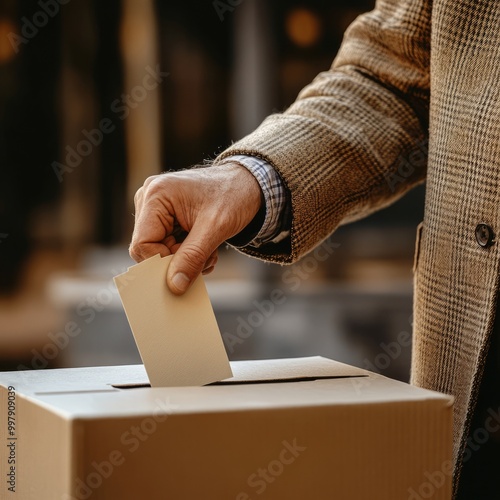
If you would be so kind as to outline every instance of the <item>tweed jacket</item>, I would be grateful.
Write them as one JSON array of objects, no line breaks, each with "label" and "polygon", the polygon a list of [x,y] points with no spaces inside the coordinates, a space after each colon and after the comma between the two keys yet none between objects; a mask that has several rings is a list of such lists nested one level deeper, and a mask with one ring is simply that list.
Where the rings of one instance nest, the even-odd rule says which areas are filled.
[{"label": "tweed jacket", "polygon": [[245,253],[274,262],[292,263],[316,246],[341,224],[357,219],[394,201],[418,183],[426,180],[425,216],[419,232],[415,262],[414,319],[412,366],[412,384],[454,395],[454,431],[455,489],[489,343],[496,308],[500,258],[499,244],[479,246],[474,232],[481,221],[500,233],[500,2],[489,0],[378,0],[375,10],[358,18],[346,32],[343,44],[330,70],[320,74],[285,112],[269,116],[257,130],[225,150],[216,161],[237,153],[263,157],[278,171],[291,195],[292,223],[290,239],[281,243],[245,249]]}]

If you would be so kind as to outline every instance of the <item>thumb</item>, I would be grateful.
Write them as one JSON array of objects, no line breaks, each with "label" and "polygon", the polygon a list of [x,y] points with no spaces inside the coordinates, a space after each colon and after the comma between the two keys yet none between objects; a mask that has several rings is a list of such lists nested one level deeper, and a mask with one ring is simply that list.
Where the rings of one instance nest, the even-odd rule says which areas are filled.
[{"label": "thumb", "polygon": [[224,237],[220,241],[213,232],[207,232],[205,229],[211,225],[197,223],[193,227],[174,255],[167,271],[167,283],[172,293],[179,295],[183,294],[200,274],[204,268],[206,263],[212,254],[224,240]]}]

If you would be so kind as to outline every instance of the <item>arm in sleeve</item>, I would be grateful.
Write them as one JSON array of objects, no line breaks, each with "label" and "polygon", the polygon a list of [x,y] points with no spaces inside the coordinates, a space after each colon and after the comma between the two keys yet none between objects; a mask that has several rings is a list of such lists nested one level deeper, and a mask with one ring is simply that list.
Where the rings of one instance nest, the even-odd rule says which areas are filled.
[{"label": "arm in sleeve", "polygon": [[330,69],[318,75],[312,83],[302,90],[294,104],[282,113],[269,116],[256,131],[232,145],[216,159],[216,164],[233,155],[246,155],[263,159],[277,171],[291,197],[291,221],[290,236],[277,243],[268,242],[257,248],[249,246],[242,249],[248,254],[267,260],[284,263],[293,262],[319,244],[341,224],[363,217],[378,209],[391,203],[425,178],[426,169],[429,102],[429,73],[431,0],[378,0],[374,10],[359,17],[348,29],[339,52]]}]

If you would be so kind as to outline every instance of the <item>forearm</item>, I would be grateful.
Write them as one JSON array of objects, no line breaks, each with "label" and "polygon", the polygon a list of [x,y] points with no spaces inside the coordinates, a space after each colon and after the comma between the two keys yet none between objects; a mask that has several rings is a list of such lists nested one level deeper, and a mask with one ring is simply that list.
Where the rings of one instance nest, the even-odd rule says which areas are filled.
[{"label": "forearm", "polygon": [[[279,262],[292,262],[326,238],[340,224],[364,216],[392,202],[425,177],[425,159],[428,105],[428,32],[430,28],[430,9],[424,1],[402,2],[385,0],[378,3],[377,10],[358,19],[348,32],[341,50],[330,71],[323,73],[310,85],[303,90],[294,104],[282,114],[272,115],[254,132],[225,151],[217,161],[235,154],[253,155],[265,159],[275,168],[290,194],[293,220],[289,241],[278,245],[265,245],[257,251],[249,247],[248,253]],[[402,165],[404,174],[402,182],[395,182]]]}]

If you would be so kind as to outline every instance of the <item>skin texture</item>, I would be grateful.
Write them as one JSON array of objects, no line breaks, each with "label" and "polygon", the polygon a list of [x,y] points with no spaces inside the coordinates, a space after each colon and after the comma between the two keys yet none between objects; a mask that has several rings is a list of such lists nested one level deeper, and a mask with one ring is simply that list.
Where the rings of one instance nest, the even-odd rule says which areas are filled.
[{"label": "skin texture", "polygon": [[218,259],[217,250],[221,243],[242,231],[252,220],[259,210],[261,203],[261,192],[259,184],[251,173],[243,167],[234,163],[163,174],[147,178],[135,196],[135,224],[130,249],[130,255],[135,261],[140,262],[159,253],[162,257],[168,255],[175,254],[169,267],[167,277],[167,284],[172,292],[179,295],[184,293],[197,276],[201,273],[207,274],[213,271]]}]

